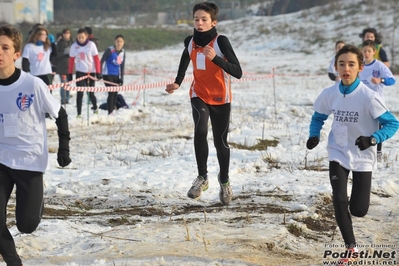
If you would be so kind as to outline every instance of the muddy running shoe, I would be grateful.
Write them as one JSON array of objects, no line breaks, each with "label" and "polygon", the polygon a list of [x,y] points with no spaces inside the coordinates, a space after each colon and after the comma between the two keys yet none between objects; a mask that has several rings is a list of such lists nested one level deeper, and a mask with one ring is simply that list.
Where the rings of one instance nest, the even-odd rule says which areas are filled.
[{"label": "muddy running shoe", "polygon": [[202,192],[207,190],[209,186],[209,184],[208,180],[205,180],[204,177],[200,176],[198,176],[193,182],[192,186],[189,190],[187,194],[188,197],[191,198],[196,199],[200,197]]},{"label": "muddy running shoe", "polygon": [[337,265],[353,265],[358,259],[359,253],[358,255],[358,250],[355,246],[354,248],[348,248],[346,252],[345,258],[340,259],[336,264]]},{"label": "muddy running shoe", "polygon": [[233,194],[232,189],[229,182],[223,183],[220,182],[220,174],[218,174],[218,180],[220,185],[220,189],[219,196],[221,202],[226,205],[229,205],[232,199]]}]

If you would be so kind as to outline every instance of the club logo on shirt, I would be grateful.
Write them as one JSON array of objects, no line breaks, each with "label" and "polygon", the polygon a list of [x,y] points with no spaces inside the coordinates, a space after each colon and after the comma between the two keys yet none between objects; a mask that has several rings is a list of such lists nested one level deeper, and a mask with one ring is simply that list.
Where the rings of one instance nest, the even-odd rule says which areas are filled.
[{"label": "club logo on shirt", "polygon": [[373,77],[377,77],[377,79],[380,75],[380,71],[378,70],[373,70],[372,75]]},{"label": "club logo on shirt", "polygon": [[30,106],[33,102],[33,100],[34,94],[31,94],[30,96],[26,94],[23,95],[21,91],[19,94],[19,96],[16,101],[16,103],[18,107],[21,111],[26,111]]}]

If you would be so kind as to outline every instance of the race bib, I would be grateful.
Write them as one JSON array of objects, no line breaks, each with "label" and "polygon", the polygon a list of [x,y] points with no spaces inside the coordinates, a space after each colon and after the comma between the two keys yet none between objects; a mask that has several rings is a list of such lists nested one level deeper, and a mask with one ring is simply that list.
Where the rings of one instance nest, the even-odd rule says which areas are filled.
[{"label": "race bib", "polygon": [[205,56],[204,54],[199,52],[198,54],[197,52],[196,63],[196,68],[199,70],[206,70],[205,60]]},{"label": "race bib", "polygon": [[4,128],[4,136],[7,137],[18,137],[19,133],[18,124],[18,115],[16,114],[3,114]]},{"label": "race bib", "polygon": [[348,143],[348,130],[347,126],[343,125],[335,125],[333,131],[336,143],[342,147],[346,147]]},{"label": "race bib", "polygon": [[40,61],[42,61],[44,57],[44,53],[43,52],[39,52],[37,56],[37,60]]},{"label": "race bib", "polygon": [[116,60],[118,65],[122,64],[122,57],[118,55]]}]

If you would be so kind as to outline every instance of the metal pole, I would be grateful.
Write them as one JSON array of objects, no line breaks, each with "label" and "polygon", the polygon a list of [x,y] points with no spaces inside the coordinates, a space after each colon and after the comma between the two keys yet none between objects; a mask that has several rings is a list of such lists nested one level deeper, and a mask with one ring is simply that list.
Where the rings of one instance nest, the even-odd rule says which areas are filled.
[{"label": "metal pole", "polygon": [[275,80],[275,68],[273,68],[273,82],[274,98],[274,107],[275,113],[274,111],[275,115],[275,119],[277,114],[276,101],[276,95]]},{"label": "metal pole", "polygon": [[[144,67],[143,76],[143,84],[147,83],[146,82],[145,80],[146,76],[146,66]],[[143,107],[145,107],[145,91],[146,91],[144,88],[143,93]]]}]

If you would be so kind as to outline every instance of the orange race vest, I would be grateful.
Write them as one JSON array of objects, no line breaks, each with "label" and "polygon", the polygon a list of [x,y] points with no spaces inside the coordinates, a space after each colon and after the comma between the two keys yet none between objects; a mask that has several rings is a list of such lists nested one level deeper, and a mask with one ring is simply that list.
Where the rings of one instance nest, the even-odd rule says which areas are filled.
[{"label": "orange race vest", "polygon": [[[220,105],[230,103],[232,99],[231,92],[230,75],[223,70],[223,69],[207,59],[203,53],[204,48],[196,45],[192,38],[188,46],[188,51],[193,64],[193,71],[194,79],[190,87],[190,98],[197,97],[201,98],[206,103],[212,105]],[[214,48],[216,55],[225,59],[217,43],[217,36],[207,45]]]}]

